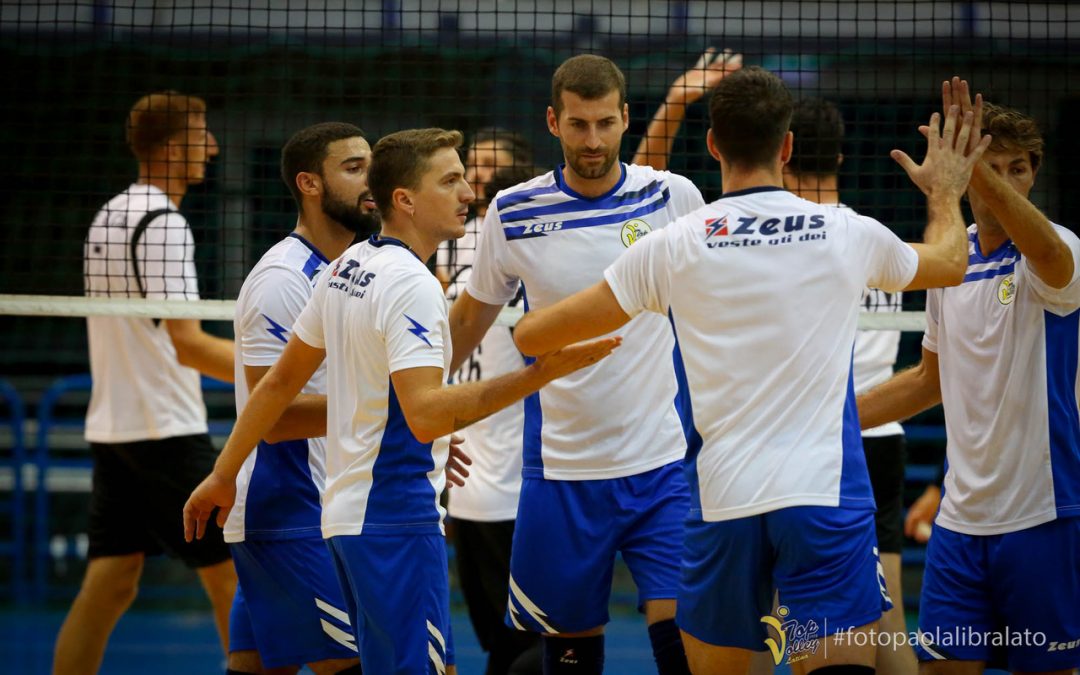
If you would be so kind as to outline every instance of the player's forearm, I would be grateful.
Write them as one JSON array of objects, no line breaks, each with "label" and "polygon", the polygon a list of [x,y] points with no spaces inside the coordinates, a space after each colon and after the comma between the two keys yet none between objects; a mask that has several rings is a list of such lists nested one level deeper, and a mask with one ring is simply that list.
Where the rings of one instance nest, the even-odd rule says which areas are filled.
[{"label": "player's forearm", "polygon": [[182,341],[173,341],[177,351],[178,362],[182,365],[193,368],[203,374],[225,382],[233,382],[235,378],[234,363],[234,345],[232,340],[217,337],[204,332],[200,329],[197,333],[189,336]]},{"label": "player's forearm", "polygon": [[426,443],[464,428],[522,399],[538,390],[552,378],[546,377],[542,367],[535,363],[525,368],[493,379],[433,389],[410,410],[405,411],[406,421],[417,440]]},{"label": "player's forearm", "polygon": [[666,170],[674,142],[685,116],[686,103],[665,101],[657,111],[638,147],[633,158],[632,163],[639,165],[650,166],[658,170]]},{"label": "player's forearm", "polygon": [[889,380],[857,397],[856,401],[861,429],[873,428],[891,422],[907,419],[941,402],[940,382],[934,374],[928,372],[926,361],[897,374]]},{"label": "player's forearm", "polygon": [[953,286],[962,283],[967,264],[967,236],[959,206],[958,198],[954,195],[938,194],[930,194],[927,199],[928,220],[924,235],[924,244],[915,246],[920,256],[917,289]]},{"label": "player's forearm", "polygon": [[1025,198],[1008,185],[1005,180],[984,164],[979,164],[973,173],[970,187],[989,208],[1008,236],[1027,259],[1028,263],[1044,282],[1055,288],[1062,288],[1072,280],[1074,263],[1068,247],[1057,234],[1044,214],[1029,200]]},{"label": "player's forearm", "polygon": [[325,395],[315,394],[299,394],[286,408],[272,429],[263,438],[269,443],[277,443],[288,440],[318,438],[326,435],[327,421],[327,399]]},{"label": "player's forearm", "polygon": [[235,478],[244,462],[261,439],[265,438],[278,421],[285,410],[296,397],[306,380],[295,381],[299,378],[282,377],[281,369],[275,367],[259,383],[252,393],[236,422],[226,444],[215,463],[214,472],[228,478]]}]

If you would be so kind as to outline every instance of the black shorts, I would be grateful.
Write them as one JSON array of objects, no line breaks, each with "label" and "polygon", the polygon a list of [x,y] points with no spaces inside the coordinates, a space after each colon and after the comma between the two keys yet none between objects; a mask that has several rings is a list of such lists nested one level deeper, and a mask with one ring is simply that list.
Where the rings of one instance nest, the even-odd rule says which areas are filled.
[{"label": "black shorts", "polygon": [[509,663],[539,640],[538,634],[512,630],[504,624],[509,593],[510,553],[515,521],[482,522],[454,519],[455,549],[461,588],[477,638],[486,652],[499,652],[502,659]]},{"label": "black shorts", "polygon": [[883,553],[900,553],[904,542],[903,527],[903,495],[906,454],[905,438],[902,434],[879,437],[862,437],[870,480],[877,508],[875,520],[879,551]]},{"label": "black shorts", "polygon": [[88,535],[90,558],[144,553],[150,555],[164,553],[182,560],[188,567],[197,568],[216,564],[229,559],[230,554],[221,530],[211,517],[204,538],[188,543],[184,542],[182,510],[191,492],[211,472],[217,454],[207,434],[198,434],[164,439],[112,444],[90,443],[94,461]]}]

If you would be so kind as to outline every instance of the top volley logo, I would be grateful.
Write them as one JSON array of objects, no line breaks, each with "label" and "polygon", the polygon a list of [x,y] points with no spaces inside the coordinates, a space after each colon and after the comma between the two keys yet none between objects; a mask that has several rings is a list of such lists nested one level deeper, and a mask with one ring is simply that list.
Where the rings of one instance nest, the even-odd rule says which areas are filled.
[{"label": "top volley logo", "polygon": [[708,219],[705,221],[706,239],[716,236],[726,236],[729,234],[728,229],[728,219],[726,215],[719,218]]}]

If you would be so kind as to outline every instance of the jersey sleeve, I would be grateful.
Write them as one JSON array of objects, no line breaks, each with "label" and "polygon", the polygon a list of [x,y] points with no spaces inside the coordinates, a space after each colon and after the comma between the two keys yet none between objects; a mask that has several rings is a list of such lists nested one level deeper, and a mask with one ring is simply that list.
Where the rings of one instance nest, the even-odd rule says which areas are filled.
[{"label": "jersey sleeve", "polygon": [[294,324],[304,308],[310,295],[309,282],[303,274],[283,266],[272,266],[261,270],[247,281],[247,304],[240,328],[242,364],[250,366],[271,366],[277,361],[287,342]]},{"label": "jersey sleeve", "polygon": [[377,312],[376,325],[385,345],[390,372],[419,367],[436,367],[441,369],[445,367],[444,346],[449,341],[447,306],[438,281],[424,272],[410,275],[381,290]]},{"label": "jersey sleeve", "polygon": [[938,354],[938,346],[937,342],[943,289],[927,289],[926,309],[925,313],[927,325],[922,342],[922,346],[927,350]]},{"label": "jersey sleeve", "polygon": [[326,268],[319,276],[311,296],[306,303],[293,324],[292,329],[298,338],[308,345],[320,349],[325,349],[325,338],[323,318],[323,310],[328,290],[328,284],[333,275],[327,271],[333,266],[340,265],[340,259]]},{"label": "jersey sleeve", "polygon": [[698,188],[687,178],[679,174],[669,173],[669,182],[673,207],[677,217],[683,216],[705,205],[705,202]]},{"label": "jersey sleeve", "polygon": [[633,317],[646,310],[663,314],[668,312],[670,293],[670,248],[673,229],[665,228],[648,235],[625,251],[604,273],[604,277],[624,312]]},{"label": "jersey sleeve", "polygon": [[167,299],[197,300],[199,296],[194,256],[194,240],[187,221],[181,213],[173,211],[155,218],[151,221],[136,244],[135,253],[138,259],[139,276],[148,299],[162,300]]},{"label": "jersey sleeve", "polygon": [[850,225],[853,231],[858,233],[856,240],[858,245],[855,251],[865,262],[867,276],[865,285],[889,292],[899,291],[906,287],[914,277],[918,268],[918,255],[914,249],[904,242],[885,226],[872,218],[856,215],[848,215]]},{"label": "jersey sleeve", "polygon": [[521,279],[504,268],[508,253],[507,242],[498,210],[493,199],[481,226],[471,273],[466,288],[469,294],[481,302],[494,305],[502,305],[512,300],[516,293]]},{"label": "jersey sleeve", "polygon": [[1058,225],[1053,225],[1054,229],[1064,242],[1068,248],[1072,257],[1074,266],[1072,279],[1064,288],[1058,289],[1052,288],[1039,278],[1029,266],[1026,258],[1022,256],[1018,265],[1024,272],[1025,280],[1030,283],[1036,295],[1044,301],[1048,310],[1060,315],[1066,315],[1080,308],[1080,239],[1072,232]]}]

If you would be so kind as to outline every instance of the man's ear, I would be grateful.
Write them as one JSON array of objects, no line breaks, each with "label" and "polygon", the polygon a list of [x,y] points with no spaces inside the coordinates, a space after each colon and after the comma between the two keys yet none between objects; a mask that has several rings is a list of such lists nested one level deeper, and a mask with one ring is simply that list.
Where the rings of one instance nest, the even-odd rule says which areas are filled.
[{"label": "man's ear", "polygon": [[415,212],[411,191],[403,187],[399,187],[394,190],[391,196],[391,202],[394,210],[412,216]]},{"label": "man's ear", "polygon": [[623,130],[626,131],[629,126],[629,112],[628,103],[624,103],[623,111],[622,112]]},{"label": "man's ear", "polygon": [[714,136],[711,128],[707,131],[707,135],[706,139],[708,152],[715,160],[720,161],[721,157],[720,153],[716,145]]},{"label": "man's ear", "polygon": [[308,172],[301,172],[296,175],[295,180],[297,186],[302,195],[313,196],[317,196],[321,194],[322,189],[321,180],[318,175]]},{"label": "man's ear", "polygon": [[555,110],[552,106],[548,106],[546,116],[547,125],[550,133],[557,138],[559,137],[558,120]]}]

